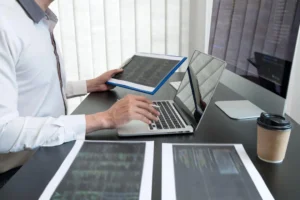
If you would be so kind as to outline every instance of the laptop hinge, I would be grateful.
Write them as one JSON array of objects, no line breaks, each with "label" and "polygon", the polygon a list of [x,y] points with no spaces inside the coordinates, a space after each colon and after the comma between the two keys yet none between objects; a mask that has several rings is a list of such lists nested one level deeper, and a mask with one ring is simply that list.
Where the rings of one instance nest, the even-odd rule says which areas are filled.
[{"label": "laptop hinge", "polygon": [[184,121],[186,125],[191,125],[194,129],[195,127],[194,126],[190,121],[185,115],[181,109],[180,110],[179,106],[177,106],[173,101],[172,103],[173,105],[181,117]]}]

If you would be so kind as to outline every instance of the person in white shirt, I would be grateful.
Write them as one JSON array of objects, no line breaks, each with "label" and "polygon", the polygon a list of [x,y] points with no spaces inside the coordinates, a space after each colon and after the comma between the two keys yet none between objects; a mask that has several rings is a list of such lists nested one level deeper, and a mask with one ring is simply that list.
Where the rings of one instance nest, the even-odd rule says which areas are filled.
[{"label": "person in white shirt", "polygon": [[0,121],[0,173],[22,165],[30,156],[35,148],[42,146],[53,146],[77,139],[84,139],[86,133],[101,129],[115,128],[132,120],[140,120],[148,124],[152,120],[157,120],[158,112],[151,106],[152,102],[143,96],[136,96],[130,95],[117,102],[107,111],[88,115],[75,115],[67,116],[66,99],[91,92],[100,92],[112,89],[104,83],[115,74],[123,71],[119,69],[109,71],[98,77],[87,81],[66,82],[65,73],[60,54],[57,50],[53,30],[58,18],[47,8],[53,0],[0,0],[0,7]]}]

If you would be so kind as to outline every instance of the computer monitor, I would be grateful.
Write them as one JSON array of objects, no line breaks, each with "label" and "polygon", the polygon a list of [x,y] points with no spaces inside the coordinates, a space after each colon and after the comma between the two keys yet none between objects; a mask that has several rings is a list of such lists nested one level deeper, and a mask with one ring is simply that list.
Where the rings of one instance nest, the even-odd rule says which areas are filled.
[{"label": "computer monitor", "polygon": [[287,94],[289,79],[291,70],[292,62],[285,60],[272,56],[267,55],[259,52],[255,52],[254,54],[255,62],[255,66],[257,69],[259,84],[263,87],[285,98],[286,98]]},{"label": "computer monitor", "polygon": [[294,55],[299,28],[300,20],[300,1],[290,0],[245,1],[241,0],[215,1],[213,3],[209,50],[210,54],[224,60],[228,63],[227,69],[263,87],[284,98],[286,98],[291,68]]}]

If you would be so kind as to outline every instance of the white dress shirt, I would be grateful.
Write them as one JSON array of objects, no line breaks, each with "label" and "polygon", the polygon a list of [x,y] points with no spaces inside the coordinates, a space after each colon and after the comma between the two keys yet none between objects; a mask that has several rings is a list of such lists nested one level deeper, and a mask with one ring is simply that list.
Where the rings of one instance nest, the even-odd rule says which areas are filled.
[{"label": "white dress shirt", "polygon": [[[86,130],[85,115],[79,115],[65,116],[64,100],[61,93],[60,83],[58,77],[56,56],[51,41],[50,32],[52,32],[58,19],[49,9],[45,14],[33,1],[28,5],[29,0],[1,0],[0,5],[0,117],[0,173],[4,172],[12,168],[22,165],[28,158],[32,154],[31,150],[41,146],[53,146],[77,139],[84,139]],[[73,96],[82,95],[87,93],[86,81],[70,82],[66,82],[64,67],[60,59],[63,88],[63,95],[65,99]]]}]

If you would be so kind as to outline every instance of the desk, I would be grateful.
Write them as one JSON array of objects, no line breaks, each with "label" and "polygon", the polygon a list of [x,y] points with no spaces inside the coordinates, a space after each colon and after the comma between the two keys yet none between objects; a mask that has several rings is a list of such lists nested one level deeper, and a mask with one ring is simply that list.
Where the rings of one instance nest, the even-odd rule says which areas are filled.
[{"label": "desk", "polygon": [[[215,106],[214,102],[221,100],[242,100],[244,98],[227,87],[220,83],[212,100],[200,125],[193,135],[181,135],[145,137],[119,138],[116,134],[116,130],[102,131],[98,131],[87,136],[87,139],[110,140],[155,140],[154,166],[153,177],[152,199],[157,200],[161,199],[161,147],[162,142],[207,143],[242,143],[250,158],[263,178],[275,199],[299,199],[300,195],[299,185],[300,181],[299,171],[300,167],[300,157],[298,156],[300,140],[300,128],[295,124],[291,135],[290,142],[284,162],[279,165],[275,165],[262,162],[256,156],[256,120],[236,121],[229,118],[220,110]],[[57,147],[40,148],[34,155],[17,173],[4,187],[0,192],[0,199],[38,199],[42,192],[61,164],[73,146],[74,142],[70,142]],[[94,93],[89,95],[74,112],[74,114],[87,114],[106,110],[119,98],[123,97],[127,93],[137,93],[125,89],[117,88],[113,91],[104,93]],[[175,91],[169,84],[165,84],[154,96],[147,96],[152,99],[171,99],[175,95]],[[182,74],[174,74],[170,80],[173,81],[179,80]],[[269,107],[262,104],[258,107],[264,108]]]}]

